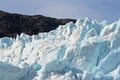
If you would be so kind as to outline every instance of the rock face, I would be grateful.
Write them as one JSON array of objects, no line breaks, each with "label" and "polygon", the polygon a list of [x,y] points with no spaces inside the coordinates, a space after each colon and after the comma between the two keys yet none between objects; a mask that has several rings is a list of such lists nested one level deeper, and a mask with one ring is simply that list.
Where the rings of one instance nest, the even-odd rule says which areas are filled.
[{"label": "rock face", "polygon": [[77,20],[71,19],[59,19],[47,17],[40,15],[36,15],[32,16],[17,14],[13,14],[1,11],[0,12],[0,37],[6,37],[4,36],[12,37],[16,37],[17,34],[21,34],[23,32],[30,35],[37,34],[40,32],[50,32],[48,31],[56,29],[59,25],[63,25],[68,22],[72,21],[74,22]]}]

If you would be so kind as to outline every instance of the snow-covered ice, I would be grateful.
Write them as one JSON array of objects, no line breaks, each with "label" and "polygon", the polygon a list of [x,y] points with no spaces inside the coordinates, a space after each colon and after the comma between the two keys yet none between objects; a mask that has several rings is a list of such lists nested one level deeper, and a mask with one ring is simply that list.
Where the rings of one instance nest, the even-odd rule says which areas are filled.
[{"label": "snow-covered ice", "polygon": [[53,30],[47,33],[40,33],[37,35],[30,36],[24,33],[22,33],[15,38],[10,38],[6,37],[0,38],[0,80],[120,80],[120,21],[112,22],[114,23],[110,24],[105,21],[99,22],[101,21],[92,20],[88,18],[83,18],[85,19],[79,19],[74,23],[70,22],[64,25],[60,25],[56,30]]}]

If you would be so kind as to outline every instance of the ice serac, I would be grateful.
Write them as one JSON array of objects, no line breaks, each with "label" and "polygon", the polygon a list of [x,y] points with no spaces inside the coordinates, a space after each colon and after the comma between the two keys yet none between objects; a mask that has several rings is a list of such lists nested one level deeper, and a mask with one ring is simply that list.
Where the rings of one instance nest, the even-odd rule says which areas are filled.
[{"label": "ice serac", "polygon": [[0,80],[120,80],[120,21],[112,22],[114,23],[110,24],[105,21],[100,22],[100,21],[93,20],[88,18],[83,18],[85,19],[79,19],[75,22],[77,23],[70,22],[64,25],[60,25],[56,30],[53,30],[47,33],[40,33],[37,35],[30,36],[22,32],[20,36],[19,35],[14,39],[7,37],[0,38]]}]

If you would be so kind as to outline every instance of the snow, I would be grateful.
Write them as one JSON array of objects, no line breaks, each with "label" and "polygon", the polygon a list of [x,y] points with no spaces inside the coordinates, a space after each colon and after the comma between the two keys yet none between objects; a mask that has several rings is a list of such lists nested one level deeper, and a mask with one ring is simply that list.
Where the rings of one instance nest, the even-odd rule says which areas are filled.
[{"label": "snow", "polygon": [[120,21],[113,22],[112,24],[108,24],[105,20],[101,22],[87,18],[83,18],[85,19],[79,19],[75,22],[77,23],[70,22],[64,25],[60,25],[56,30],[53,30],[47,33],[40,33],[37,35],[30,36],[22,32],[20,36],[19,35],[14,39],[7,37],[0,38],[0,80],[120,80]]}]

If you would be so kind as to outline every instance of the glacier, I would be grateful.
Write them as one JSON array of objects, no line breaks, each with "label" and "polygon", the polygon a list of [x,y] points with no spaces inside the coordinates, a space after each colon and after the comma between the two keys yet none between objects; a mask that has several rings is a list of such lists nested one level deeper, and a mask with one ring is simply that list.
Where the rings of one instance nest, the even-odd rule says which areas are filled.
[{"label": "glacier", "polygon": [[64,25],[60,25],[56,30],[53,30],[47,33],[39,33],[38,35],[34,35],[30,36],[24,33],[21,33],[21,35],[17,35],[16,38],[4,37],[0,38],[0,80],[120,80],[120,20],[116,21],[112,23],[111,24],[106,21],[100,21],[94,20],[87,18],[82,18],[84,19],[79,19],[75,22],[77,23],[70,22]]}]

